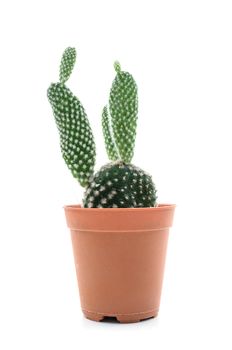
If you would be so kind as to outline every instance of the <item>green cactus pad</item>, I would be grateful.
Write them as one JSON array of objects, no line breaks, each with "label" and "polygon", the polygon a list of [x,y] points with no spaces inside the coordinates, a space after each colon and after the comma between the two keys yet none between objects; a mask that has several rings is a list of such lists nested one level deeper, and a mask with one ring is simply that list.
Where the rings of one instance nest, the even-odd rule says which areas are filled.
[{"label": "green cactus pad", "polygon": [[75,48],[67,47],[69,48],[66,48],[62,56],[60,67],[60,75],[59,75],[61,84],[62,83],[65,83],[69,78],[72,72],[73,68],[75,64],[76,58],[76,52]]},{"label": "green cactus pad", "polygon": [[80,182],[81,186],[85,187],[88,185],[89,179],[93,174],[95,161],[95,145],[91,128],[85,111],[79,99],[68,89],[64,83],[67,81],[73,69],[76,58],[76,49],[68,47],[63,53],[60,66],[60,82],[51,84],[47,92],[48,98],[52,107],[59,133],[61,150],[64,160],[74,176]]},{"label": "green cactus pad", "polygon": [[156,206],[156,201],[157,199],[155,186],[150,175],[149,175],[141,169],[131,164],[127,164],[120,162],[113,162],[104,166],[95,174],[85,192],[83,202],[83,206],[87,208],[109,208],[150,207]]},{"label": "green cactus pad", "polygon": [[112,119],[112,126],[114,138],[116,145],[120,155],[121,160],[126,163],[130,163],[133,157],[136,133],[138,107],[137,84],[130,73],[121,71],[121,68],[119,62],[115,62],[114,66],[117,74],[113,82],[110,94],[109,104],[110,112]]},{"label": "green cactus pad", "polygon": [[112,136],[110,128],[110,123],[108,113],[106,105],[103,109],[102,116],[102,126],[103,134],[105,142],[106,149],[108,156],[109,159],[113,161],[118,160],[119,158],[114,142]]},{"label": "green cactus pad", "polygon": [[65,161],[75,178],[77,178],[82,186],[87,186],[89,179],[93,173],[95,160],[95,145],[92,132],[84,109],[80,102],[66,86],[61,83],[51,84],[48,90],[48,98],[51,104],[60,136],[60,142],[62,154]]}]

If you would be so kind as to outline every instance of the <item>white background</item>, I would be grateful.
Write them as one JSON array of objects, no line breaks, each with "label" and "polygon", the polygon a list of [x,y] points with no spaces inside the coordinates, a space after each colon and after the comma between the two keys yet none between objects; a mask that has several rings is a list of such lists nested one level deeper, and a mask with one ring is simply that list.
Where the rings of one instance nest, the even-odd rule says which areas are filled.
[{"label": "white background", "polygon": [[[231,136],[232,102],[232,2],[223,0],[129,1],[88,1],[47,1],[1,1],[0,16],[1,53],[0,58],[0,138],[1,166],[0,199],[1,203],[0,260],[0,344],[1,350],[16,349],[133,349],[232,349],[230,332],[232,327],[231,246],[232,148]],[[107,161],[100,126],[101,111],[108,98],[109,90],[114,76],[113,61],[118,58],[123,69],[133,73],[139,88],[139,121],[134,163],[151,173],[158,189],[159,201],[178,204],[174,225],[171,231],[160,313],[157,319],[131,325],[92,322],[84,319],[80,310],[69,232],[66,227],[62,205],[81,202],[82,191],[67,169],[60,154],[58,136],[51,110],[46,97],[47,86],[58,79],[58,68],[61,55],[66,46],[75,46],[77,50],[77,64],[68,85],[82,101],[94,130],[97,146],[97,168]]]}]

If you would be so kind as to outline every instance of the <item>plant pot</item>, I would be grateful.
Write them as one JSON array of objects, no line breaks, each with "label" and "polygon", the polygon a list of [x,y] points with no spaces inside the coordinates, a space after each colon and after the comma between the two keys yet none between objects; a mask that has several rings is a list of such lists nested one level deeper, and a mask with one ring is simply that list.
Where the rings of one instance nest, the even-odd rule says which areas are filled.
[{"label": "plant pot", "polygon": [[70,229],[82,310],[85,316],[92,320],[99,321],[109,317],[114,317],[120,322],[136,322],[148,318],[157,316],[159,309],[169,229],[172,224],[175,206],[163,204],[155,208],[106,208],[102,209],[94,208],[82,208],[78,205],[64,207],[67,223]]}]

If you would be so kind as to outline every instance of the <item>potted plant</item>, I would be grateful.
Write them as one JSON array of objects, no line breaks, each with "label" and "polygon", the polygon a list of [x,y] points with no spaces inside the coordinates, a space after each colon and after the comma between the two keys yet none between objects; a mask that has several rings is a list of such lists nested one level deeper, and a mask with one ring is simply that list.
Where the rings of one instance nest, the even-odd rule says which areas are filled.
[{"label": "potted plant", "polygon": [[65,84],[72,72],[76,58],[76,50],[68,47],[64,52],[61,60],[59,82],[51,84],[48,90],[48,98],[51,104],[60,136],[60,144],[63,157],[72,174],[85,189],[82,205],[69,205],[64,207],[67,223],[70,229],[81,303],[83,313],[89,319],[99,321],[107,317],[114,317],[121,322],[135,322],[144,319],[157,316],[159,308],[169,228],[172,224],[175,205],[157,204],[156,189],[151,176],[131,162],[133,156],[136,132],[138,105],[137,86],[131,74],[122,71],[119,62],[114,63],[116,74],[110,93],[109,104],[103,108],[102,117],[102,127],[107,153],[110,161],[94,174],[95,155],[96,157],[94,138],[85,110],[79,100]]}]

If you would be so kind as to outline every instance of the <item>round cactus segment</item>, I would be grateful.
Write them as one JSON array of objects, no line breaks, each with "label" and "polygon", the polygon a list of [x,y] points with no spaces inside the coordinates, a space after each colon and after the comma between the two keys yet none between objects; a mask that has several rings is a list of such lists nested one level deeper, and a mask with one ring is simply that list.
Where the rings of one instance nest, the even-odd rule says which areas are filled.
[{"label": "round cactus segment", "polygon": [[126,163],[130,163],[133,158],[137,124],[138,102],[137,86],[134,79],[130,73],[121,71],[120,65],[117,61],[115,67],[117,74],[113,82],[111,89],[109,103],[110,112],[112,120],[112,126],[114,138],[118,150],[120,155],[120,159]]},{"label": "round cactus segment", "polygon": [[63,157],[67,165],[75,178],[77,178],[80,183],[83,187],[87,186],[94,170],[95,158],[95,145],[91,128],[84,109],[81,103],[65,85],[61,83],[55,83],[50,85],[48,92],[48,98],[51,104],[58,129],[60,137],[60,144]]},{"label": "round cactus segment", "polygon": [[66,48],[62,56],[60,67],[60,71],[59,75],[60,79],[60,82],[64,84],[69,78],[71,74],[75,64],[76,58],[76,49],[74,48],[69,47],[67,48]]},{"label": "round cactus segment", "polygon": [[119,159],[116,147],[115,146],[110,127],[110,122],[107,109],[107,107],[106,105],[103,109],[102,116],[102,126],[103,134],[105,142],[106,149],[108,156],[109,159],[113,161]]},{"label": "round cactus segment", "polygon": [[152,207],[156,206],[156,201],[157,199],[155,186],[150,175],[145,172],[141,169],[131,164],[126,164],[122,162],[113,162],[104,166],[94,175],[85,192],[83,202],[83,206],[87,208],[109,208]]}]

